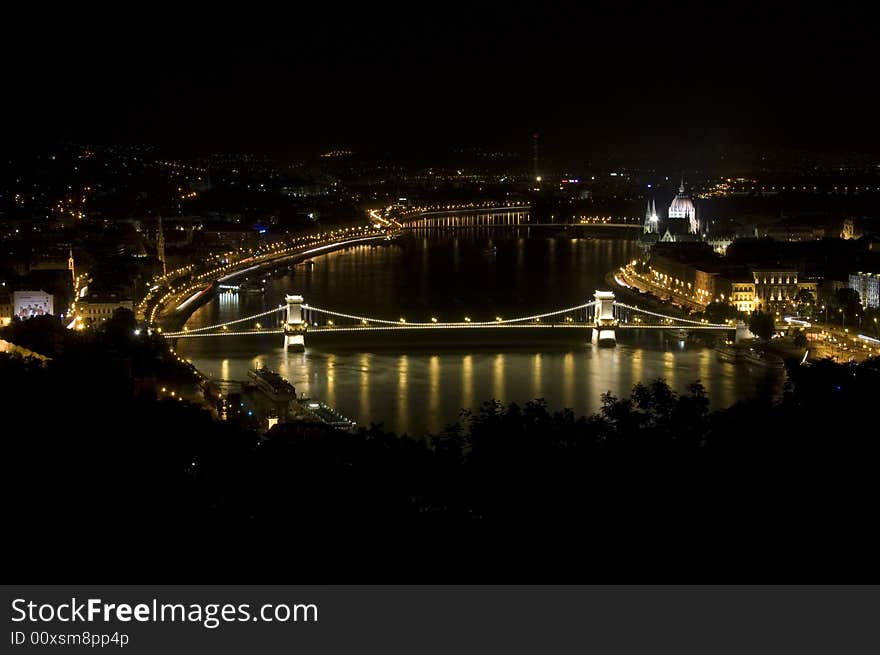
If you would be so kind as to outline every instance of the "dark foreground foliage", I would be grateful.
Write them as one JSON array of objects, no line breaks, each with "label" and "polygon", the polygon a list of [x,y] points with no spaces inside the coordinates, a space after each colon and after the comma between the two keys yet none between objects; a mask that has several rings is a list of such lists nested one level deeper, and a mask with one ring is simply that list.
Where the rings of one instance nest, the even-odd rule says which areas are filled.
[{"label": "dark foreground foliage", "polygon": [[7,562],[21,581],[324,582],[863,582],[875,580],[878,443],[875,410],[880,394],[880,361],[842,365],[826,362],[790,369],[788,389],[780,402],[753,401],[710,413],[704,388],[695,383],[685,394],[675,394],[661,379],[634,389],[628,398],[603,397],[602,412],[589,418],[554,410],[539,400],[520,406],[489,402],[441,435],[419,440],[388,434],[377,425],[353,435],[289,425],[276,427],[268,438],[215,421],[202,409],[133,394],[126,369],[113,364],[130,343],[82,342],[55,349],[49,365],[0,355],[3,461],[7,470]]}]

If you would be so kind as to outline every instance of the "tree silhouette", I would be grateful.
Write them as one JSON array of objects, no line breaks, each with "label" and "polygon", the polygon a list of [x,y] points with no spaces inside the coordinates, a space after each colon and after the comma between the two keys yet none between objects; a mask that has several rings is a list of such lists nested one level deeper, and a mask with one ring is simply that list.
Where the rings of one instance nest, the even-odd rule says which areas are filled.
[{"label": "tree silhouette", "polygon": [[770,312],[763,312],[757,309],[749,316],[749,330],[758,337],[766,341],[771,337],[775,330],[775,322],[774,315]]},{"label": "tree silhouette", "polygon": [[859,293],[857,290],[846,288],[835,290],[835,303],[838,309],[842,309],[847,319],[851,319],[862,310]]},{"label": "tree silhouette", "polygon": [[711,323],[719,324],[727,322],[728,320],[741,318],[743,315],[732,304],[716,301],[708,304],[703,312],[703,317]]},{"label": "tree silhouette", "polygon": [[[164,358],[161,342],[123,337],[132,324],[120,320],[119,341],[105,331],[63,332],[56,355],[48,364],[0,354],[0,396],[4,401],[4,438],[0,442],[10,488],[17,491],[8,518],[20,531],[6,546],[18,570],[71,576],[70,561],[78,562],[76,575],[118,572],[155,576],[179,574],[209,581],[219,569],[234,580],[273,580],[290,575],[342,574],[363,579],[377,571],[428,576],[473,574],[563,579],[623,570],[655,581],[674,571],[748,577],[763,573],[791,577],[807,571],[821,580],[863,574],[873,563],[874,485],[880,443],[870,431],[842,428],[842,417],[857,416],[874,403],[880,383],[880,358],[844,365],[825,360],[789,369],[787,386],[779,399],[758,398],[710,412],[706,388],[696,382],[680,393],[660,379],[635,385],[628,395],[605,394],[597,414],[583,418],[538,399],[519,405],[490,400],[439,434],[422,440],[399,437],[376,425],[347,434],[316,423],[280,423],[266,437],[217,420],[198,407],[129,394],[125,370],[113,365],[119,357]],[[65,543],[65,558],[57,557],[57,534],[77,535]],[[750,547],[758,537],[765,547]]]}]

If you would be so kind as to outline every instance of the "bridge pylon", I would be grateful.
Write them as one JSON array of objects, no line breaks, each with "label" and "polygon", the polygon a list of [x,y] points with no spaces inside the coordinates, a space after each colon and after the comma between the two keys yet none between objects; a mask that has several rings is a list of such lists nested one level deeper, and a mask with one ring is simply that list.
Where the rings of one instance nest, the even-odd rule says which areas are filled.
[{"label": "bridge pylon", "polygon": [[755,338],[755,336],[749,329],[747,324],[743,321],[737,321],[736,326],[735,339],[735,343],[738,343]]},{"label": "bridge pylon", "polygon": [[594,326],[592,330],[591,343],[601,346],[616,346],[616,338],[615,327],[617,323],[614,313],[614,305],[615,297],[613,291],[604,291],[596,290],[594,296],[595,303],[594,308]]},{"label": "bridge pylon", "polygon": [[287,351],[303,352],[305,348],[305,333],[307,329],[307,324],[304,320],[302,306],[304,302],[303,296],[299,295],[292,295],[288,294],[285,299],[286,301],[286,314],[283,328],[284,336],[284,346]]}]

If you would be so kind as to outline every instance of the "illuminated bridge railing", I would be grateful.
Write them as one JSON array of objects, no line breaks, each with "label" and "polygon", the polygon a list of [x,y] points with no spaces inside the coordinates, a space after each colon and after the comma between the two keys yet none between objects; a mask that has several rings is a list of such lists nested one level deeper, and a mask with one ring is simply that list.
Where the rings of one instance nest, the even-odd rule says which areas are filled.
[{"label": "illuminated bridge railing", "polygon": [[[271,327],[266,327],[265,333],[281,332],[281,324],[286,307],[283,305],[257,314],[212,325],[189,329],[185,326],[183,330],[163,333],[167,337],[183,337],[235,335],[240,334],[259,334],[266,317],[270,318]],[[248,323],[253,324],[251,330],[244,331],[240,329],[230,331],[230,326],[242,326]]]},{"label": "illuminated bridge railing", "polygon": [[[308,333],[419,330],[481,329],[585,328],[595,326],[596,300],[552,311],[511,318],[497,317],[493,320],[473,320],[467,317],[460,321],[451,321],[435,318],[425,321],[411,321],[402,317],[396,320],[346,313],[306,304],[302,304],[302,318]],[[285,317],[285,305],[257,314],[208,326],[165,333],[166,337],[181,338],[282,334]],[[613,305],[614,315],[614,327],[625,329],[651,329],[678,328],[686,330],[735,330],[735,323],[715,324],[706,321],[670,316],[615,301]]]},{"label": "illuminated bridge railing", "polygon": [[359,328],[370,327],[379,327],[401,329],[475,328],[520,326],[544,323],[548,324],[585,323],[592,319],[591,309],[596,305],[595,301],[548,312],[513,318],[498,317],[494,320],[475,321],[467,318],[461,321],[444,321],[434,318],[429,321],[409,321],[404,318],[393,320],[354,315],[303,304],[303,314],[311,329],[322,326],[320,319],[324,318],[323,325],[327,327],[342,327],[346,325]]},{"label": "illuminated bridge railing", "polygon": [[680,328],[686,330],[734,330],[736,326],[734,321],[721,324],[711,323],[705,320],[698,320],[666,315],[615,301],[614,306],[614,311],[617,327],[625,329],[644,328]]}]

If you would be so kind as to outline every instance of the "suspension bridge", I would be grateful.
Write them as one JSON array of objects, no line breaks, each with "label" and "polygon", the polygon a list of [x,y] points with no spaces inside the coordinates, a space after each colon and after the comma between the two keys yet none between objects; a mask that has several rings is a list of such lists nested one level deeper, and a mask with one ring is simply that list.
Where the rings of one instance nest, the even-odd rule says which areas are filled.
[{"label": "suspension bridge", "polygon": [[732,322],[721,324],[666,315],[616,301],[613,292],[596,290],[593,300],[581,304],[543,313],[512,318],[497,317],[493,320],[473,320],[467,316],[460,321],[442,321],[435,317],[427,321],[409,321],[404,318],[393,319],[362,316],[306,304],[302,295],[287,295],[285,304],[257,314],[213,325],[164,333],[166,338],[203,338],[274,334],[283,335],[284,345],[288,350],[302,350],[305,346],[306,335],[335,332],[346,333],[446,330],[514,329],[527,330],[565,329],[587,329],[591,331],[591,342],[600,345],[615,345],[617,330],[637,329],[642,330],[682,330],[686,332],[698,330],[746,331],[743,325]]}]

